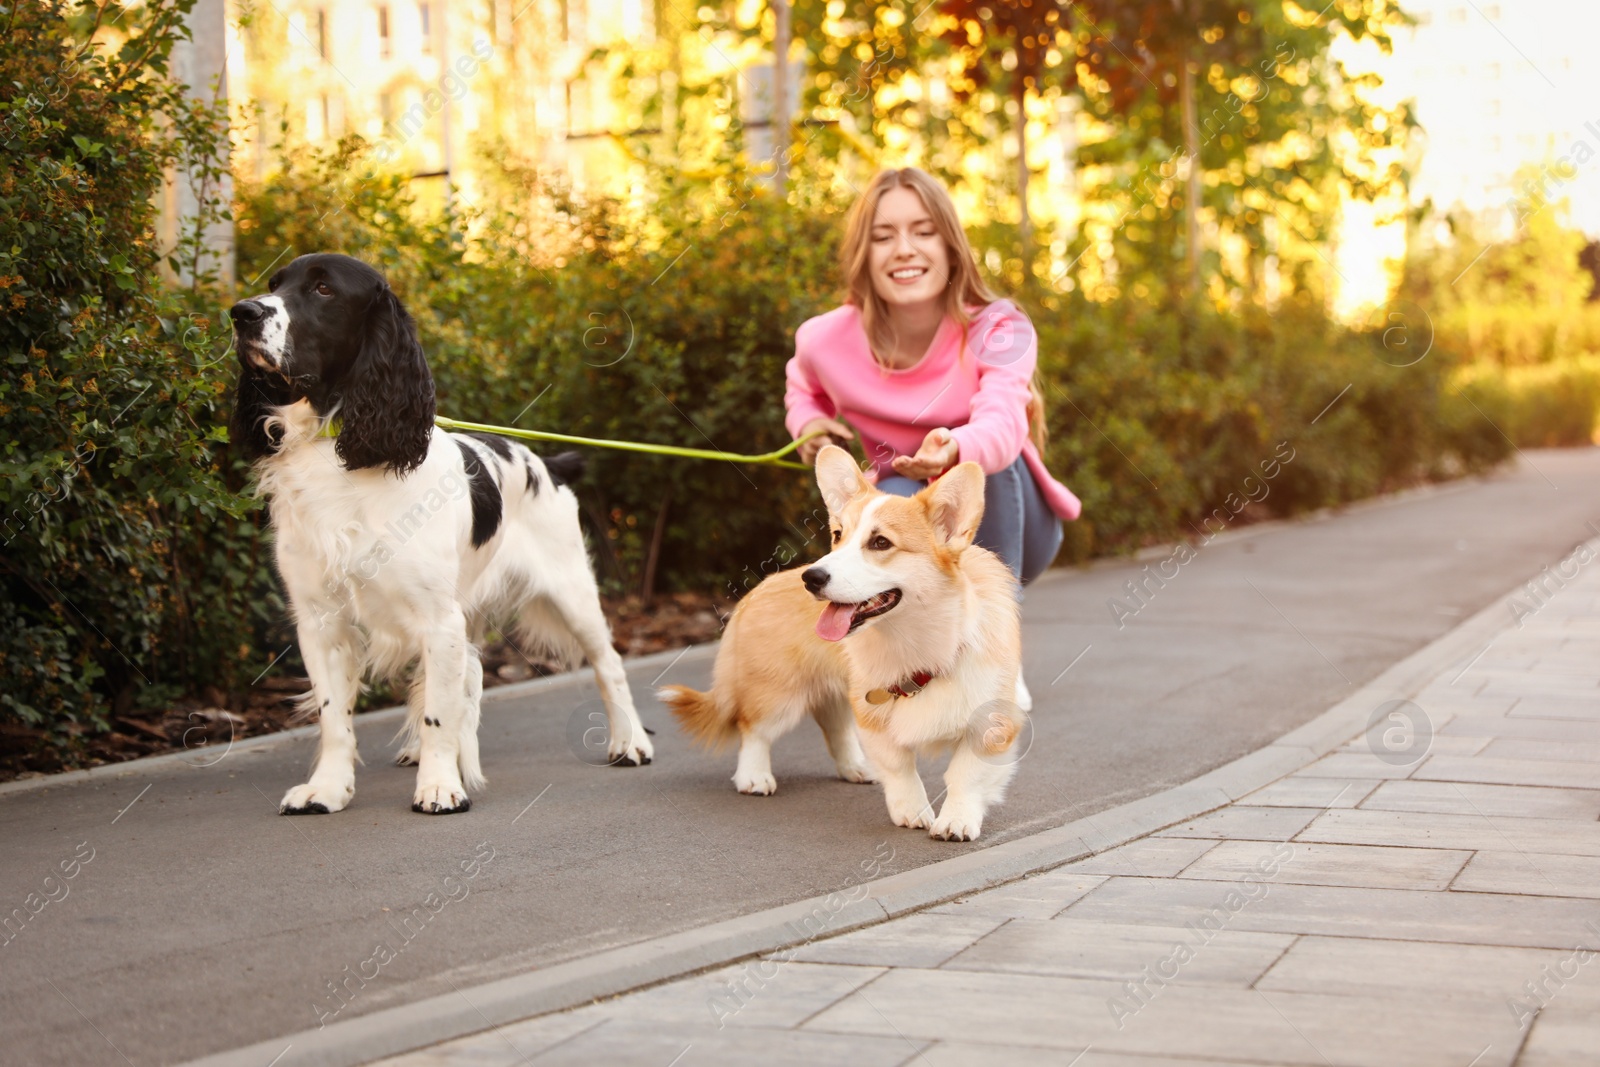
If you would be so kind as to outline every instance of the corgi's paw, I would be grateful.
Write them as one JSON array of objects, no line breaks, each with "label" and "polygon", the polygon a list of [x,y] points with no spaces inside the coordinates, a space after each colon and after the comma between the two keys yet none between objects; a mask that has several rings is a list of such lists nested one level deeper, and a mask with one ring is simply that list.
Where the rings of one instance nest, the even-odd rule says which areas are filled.
[{"label": "corgi's paw", "polygon": [[770,772],[745,774],[741,772],[735,775],[733,780],[739,792],[743,794],[757,796],[771,796],[777,791],[777,784],[775,778]]},{"label": "corgi's paw", "polygon": [[929,810],[925,800],[919,803],[914,800],[889,798],[888,808],[891,819],[896,825],[912,829],[925,828],[929,825],[928,820]]},{"label": "corgi's paw", "polygon": [[289,790],[280,802],[279,813],[285,815],[327,814],[340,811],[350,803],[354,794],[353,776],[347,780],[331,781],[312,781]]},{"label": "corgi's paw", "polygon": [[981,830],[982,816],[978,813],[941,811],[940,815],[933,823],[929,832],[931,838],[948,841],[972,841],[978,838]]},{"label": "corgi's paw", "polygon": [[878,781],[874,771],[867,765],[863,763],[842,765],[837,768],[839,777],[846,782],[862,784],[873,784]]}]

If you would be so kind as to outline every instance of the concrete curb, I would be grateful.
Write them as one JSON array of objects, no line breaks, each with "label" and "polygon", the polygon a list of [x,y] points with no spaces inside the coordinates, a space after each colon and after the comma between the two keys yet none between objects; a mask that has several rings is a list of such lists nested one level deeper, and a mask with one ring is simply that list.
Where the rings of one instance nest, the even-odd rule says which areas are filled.
[{"label": "concrete curb", "polygon": [[579,959],[191,1061],[186,1067],[346,1067],[615,995],[875,923],[1073,862],[1221,808],[1311,763],[1363,732],[1373,711],[1386,700],[1412,698],[1453,663],[1466,663],[1509,623],[1500,597],[1453,630],[1392,666],[1327,711],[1270,744],[1184,784],[1064,825],[820,897],[607,951]]},{"label": "concrete curb", "polygon": [[[161,772],[178,765],[200,768],[217,762],[213,748],[200,748],[157,755],[76,771],[0,783],[0,799],[8,795],[101,780]],[[592,672],[586,667],[573,671],[541,677],[484,690],[482,700],[486,704],[552,689],[560,689],[592,679]],[[673,649],[623,661],[624,669],[649,668],[659,664],[666,666],[685,660],[693,662],[713,655],[717,644],[713,642],[684,649]],[[236,741],[229,746],[231,751],[242,752],[267,749],[316,736],[320,726],[313,724]],[[400,720],[406,709],[400,705],[357,715],[356,726]]]}]

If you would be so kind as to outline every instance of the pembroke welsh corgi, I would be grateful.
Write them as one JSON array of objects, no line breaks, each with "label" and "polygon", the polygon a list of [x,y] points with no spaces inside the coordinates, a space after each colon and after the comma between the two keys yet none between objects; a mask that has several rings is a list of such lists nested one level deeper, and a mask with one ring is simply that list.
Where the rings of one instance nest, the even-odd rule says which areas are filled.
[{"label": "pembroke welsh corgi", "polygon": [[[1015,699],[1020,668],[1020,617],[1015,576],[995,554],[972,544],[984,509],[984,475],[976,463],[961,463],[911,498],[878,492],[843,448],[827,446],[816,457],[816,477],[829,512],[833,549],[817,564],[774,574],[744,599],[731,617],[716,661],[710,694],[673,685],[660,693],[690,734],[704,743],[742,740],[735,783],[742,793],[769,794],[775,790],[769,747],[809,712],[821,726],[841,777],[851,781],[882,779],[891,820],[946,840],[975,840],[988,807],[1000,801],[1015,770],[1014,745],[1027,717]],[[917,755],[950,752],[945,801],[935,817],[917,770]]]}]

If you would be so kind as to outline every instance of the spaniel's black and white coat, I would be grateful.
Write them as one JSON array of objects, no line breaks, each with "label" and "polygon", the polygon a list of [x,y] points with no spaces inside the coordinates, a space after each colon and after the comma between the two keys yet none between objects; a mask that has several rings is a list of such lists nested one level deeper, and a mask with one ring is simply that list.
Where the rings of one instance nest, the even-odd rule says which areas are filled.
[{"label": "spaniel's black and white coat", "polygon": [[239,302],[231,311],[242,366],[231,437],[257,465],[261,493],[269,497],[278,566],[288,593],[321,727],[320,749],[310,781],[289,790],[279,808],[285,814],[337,812],[353,799],[356,750],[352,713],[364,676],[396,677],[414,664],[401,762],[419,765],[413,809],[431,813],[466,811],[470,790],[483,786],[477,741],[482,677],[473,638],[491,621],[513,620],[522,642],[570,665],[588,657],[607,708],[612,762],[645,765],[653,756],[606,622],[580,529],[577,500],[565,484],[582,466],[573,452],[545,460],[504,438],[448,433],[434,427],[434,385],[411,318],[377,270],[344,255],[314,254],[298,257],[270,278],[270,294]]}]

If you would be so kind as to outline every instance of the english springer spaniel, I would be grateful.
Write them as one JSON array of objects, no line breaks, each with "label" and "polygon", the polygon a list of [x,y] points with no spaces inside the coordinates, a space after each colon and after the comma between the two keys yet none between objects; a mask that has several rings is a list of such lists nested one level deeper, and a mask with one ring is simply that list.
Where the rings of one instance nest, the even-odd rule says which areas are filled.
[{"label": "english springer spaniel", "polygon": [[365,676],[397,677],[413,666],[400,763],[419,765],[412,810],[437,814],[467,811],[472,790],[483,786],[477,737],[483,675],[473,639],[491,622],[512,620],[521,641],[571,667],[585,656],[593,666],[608,717],[610,761],[625,765],[649,764],[653,747],[637,715],[619,655],[614,651],[579,524],[577,499],[565,484],[582,469],[582,456],[570,452],[545,460],[504,438],[450,433],[435,428],[435,387],[411,317],[377,270],[343,254],[299,256],[271,277],[268,295],[243,300],[230,309],[241,366],[231,437],[256,464],[261,494],[269,496],[277,563],[288,593],[311,689],[306,707],[320,715],[320,747],[310,780],[289,790],[279,806],[282,814],[331,813],[345,808],[354,796],[354,706]]}]

